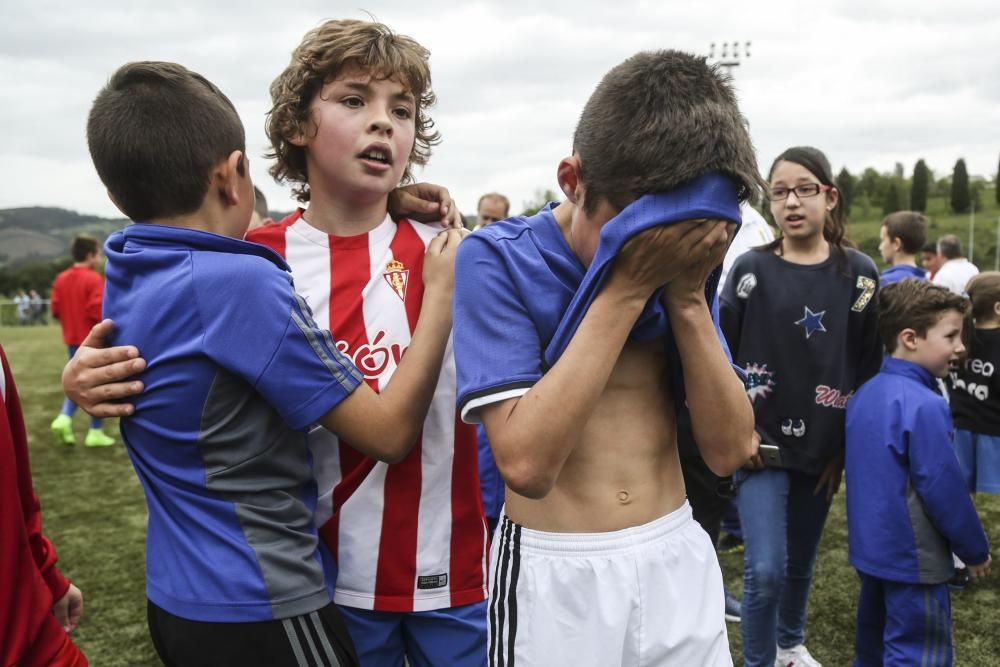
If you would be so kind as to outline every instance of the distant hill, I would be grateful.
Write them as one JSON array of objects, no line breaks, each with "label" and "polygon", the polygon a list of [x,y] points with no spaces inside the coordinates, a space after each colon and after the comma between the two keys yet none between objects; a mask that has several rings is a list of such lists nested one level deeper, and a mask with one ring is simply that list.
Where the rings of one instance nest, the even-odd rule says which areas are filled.
[{"label": "distant hill", "polygon": [[75,236],[86,233],[97,237],[102,243],[110,233],[129,224],[126,218],[113,219],[81,214],[60,208],[44,207],[0,209],[0,267],[12,267],[27,261],[38,260],[52,260],[68,256],[70,243]]}]

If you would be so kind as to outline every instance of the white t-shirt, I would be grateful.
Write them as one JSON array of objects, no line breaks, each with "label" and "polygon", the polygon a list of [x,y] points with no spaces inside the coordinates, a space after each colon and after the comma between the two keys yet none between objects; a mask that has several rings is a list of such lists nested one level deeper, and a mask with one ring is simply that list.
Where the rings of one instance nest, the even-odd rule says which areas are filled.
[{"label": "white t-shirt", "polygon": [[979,273],[979,269],[965,257],[948,260],[943,264],[932,280],[933,284],[944,286],[956,294],[963,295],[966,291],[966,285],[971,278]]},{"label": "white t-shirt", "polygon": [[747,203],[742,203],[741,208],[742,224],[724,258],[717,292],[721,294],[727,277],[736,258],[753,248],[773,241],[775,237],[772,230],[763,217]]}]

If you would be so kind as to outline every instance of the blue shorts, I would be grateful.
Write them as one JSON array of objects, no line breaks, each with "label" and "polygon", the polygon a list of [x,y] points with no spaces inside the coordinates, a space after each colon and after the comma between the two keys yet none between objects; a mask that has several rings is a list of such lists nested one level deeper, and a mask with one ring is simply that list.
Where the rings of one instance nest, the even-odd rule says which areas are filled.
[{"label": "blue shorts", "polygon": [[908,584],[888,581],[860,573],[861,581],[858,608],[854,667],[899,667],[915,665],[939,667],[950,667],[953,663],[953,651],[951,635],[951,613],[949,591],[946,583],[934,585]]},{"label": "blue shorts", "polygon": [[978,492],[991,493],[1000,493],[1000,436],[991,436],[958,429],[955,435],[955,450],[958,458],[970,493]]},{"label": "blue shorts", "polygon": [[345,621],[355,646],[361,667],[404,667],[404,654],[411,667],[453,666],[458,667],[487,667],[487,604],[485,600],[478,603],[430,611],[402,613],[366,610],[339,605],[338,608]]}]

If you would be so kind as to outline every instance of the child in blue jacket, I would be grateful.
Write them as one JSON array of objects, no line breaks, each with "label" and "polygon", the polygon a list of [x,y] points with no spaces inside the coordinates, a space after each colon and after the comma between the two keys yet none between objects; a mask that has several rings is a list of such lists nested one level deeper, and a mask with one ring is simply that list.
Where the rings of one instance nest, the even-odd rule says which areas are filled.
[{"label": "child in blue jacket", "polygon": [[947,402],[935,390],[935,377],[945,377],[951,362],[964,352],[961,334],[966,299],[926,282],[904,281],[886,286],[881,293],[879,329],[888,353],[878,374],[859,388],[847,406],[846,443],[847,507],[850,563],[858,570],[861,579],[856,638],[856,665],[953,665],[949,593],[946,581],[953,575],[952,551],[967,563],[973,579],[988,575],[991,561],[988,542],[970,498],[951,442],[953,426]]}]

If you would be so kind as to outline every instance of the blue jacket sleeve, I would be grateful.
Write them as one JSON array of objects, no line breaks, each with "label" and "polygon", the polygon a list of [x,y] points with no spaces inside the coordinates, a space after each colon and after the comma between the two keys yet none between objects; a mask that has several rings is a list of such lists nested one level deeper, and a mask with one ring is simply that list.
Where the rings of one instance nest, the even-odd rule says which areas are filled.
[{"label": "blue jacket sleeve", "polygon": [[951,419],[944,400],[922,404],[916,409],[915,422],[909,432],[909,472],[912,485],[923,504],[928,516],[938,530],[949,542],[953,552],[968,564],[977,565],[985,561],[989,552],[988,541],[963,479],[957,458],[951,445]]}]

